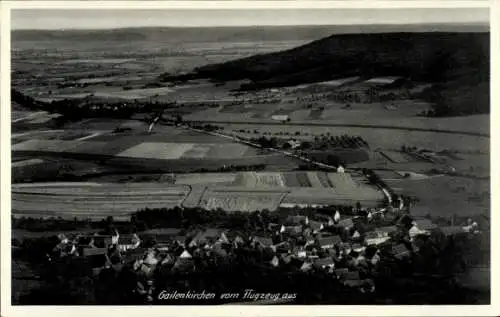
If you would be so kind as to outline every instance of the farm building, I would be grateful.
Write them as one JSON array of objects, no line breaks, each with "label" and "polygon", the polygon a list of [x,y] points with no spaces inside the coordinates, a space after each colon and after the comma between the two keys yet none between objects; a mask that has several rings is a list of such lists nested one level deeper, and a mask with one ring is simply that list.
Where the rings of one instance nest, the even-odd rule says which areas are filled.
[{"label": "farm building", "polygon": [[342,78],[341,78],[317,83],[318,86],[323,87],[337,87],[348,84],[353,83],[359,80],[359,76],[354,77]]},{"label": "farm building", "polygon": [[375,77],[365,81],[364,83],[369,85],[378,86],[393,86],[402,84],[405,80],[403,77],[397,76],[385,76],[383,77]]},{"label": "farm building", "polygon": [[277,121],[286,122],[284,121],[289,121],[289,119],[290,119],[288,115],[272,115],[271,118],[272,120]]}]

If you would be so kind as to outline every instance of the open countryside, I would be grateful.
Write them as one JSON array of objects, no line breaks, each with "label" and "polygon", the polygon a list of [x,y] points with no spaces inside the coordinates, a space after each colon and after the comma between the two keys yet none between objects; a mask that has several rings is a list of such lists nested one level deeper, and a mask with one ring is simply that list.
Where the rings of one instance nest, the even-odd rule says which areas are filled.
[{"label": "open countryside", "polygon": [[[99,30],[17,30],[12,32],[12,135],[12,187],[13,303],[58,305],[201,304],[253,303],[241,298],[194,301],[162,301],[157,298],[161,289],[221,293],[251,289],[266,293],[293,294],[287,299],[271,300],[271,304],[418,304],[489,304],[490,165],[489,28],[481,26],[428,25],[334,26],[229,27],[219,28],[150,28]],[[32,272],[36,278],[28,278],[21,272]]]}]

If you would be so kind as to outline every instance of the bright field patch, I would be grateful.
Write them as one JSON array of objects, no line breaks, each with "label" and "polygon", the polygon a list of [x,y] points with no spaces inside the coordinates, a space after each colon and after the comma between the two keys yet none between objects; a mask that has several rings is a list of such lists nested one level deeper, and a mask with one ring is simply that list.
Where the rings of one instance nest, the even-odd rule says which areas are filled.
[{"label": "bright field patch", "polygon": [[175,184],[184,184],[191,185],[196,184],[229,183],[233,183],[236,178],[236,174],[232,173],[195,173],[191,174],[181,174],[175,175]]},{"label": "bright field patch", "polygon": [[211,146],[208,144],[199,144],[195,146],[194,146],[183,154],[183,157],[188,158],[205,158],[210,150],[211,150]]},{"label": "bright field patch", "polygon": [[275,188],[284,187],[285,183],[281,174],[282,173],[262,172],[260,173],[256,173],[256,177],[257,181],[256,186],[258,189],[265,188]]},{"label": "bright field patch", "polygon": [[195,144],[189,143],[175,143],[145,142],[130,148],[122,152],[117,155],[119,157],[148,158],[155,159],[178,159],[182,157],[184,153],[192,149]]}]

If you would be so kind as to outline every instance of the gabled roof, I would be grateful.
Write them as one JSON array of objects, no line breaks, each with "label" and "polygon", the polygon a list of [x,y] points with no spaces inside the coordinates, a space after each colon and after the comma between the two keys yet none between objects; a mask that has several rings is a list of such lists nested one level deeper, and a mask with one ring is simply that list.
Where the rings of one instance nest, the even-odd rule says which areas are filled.
[{"label": "gabled roof", "polygon": [[341,237],[337,235],[335,236],[323,237],[318,239],[318,243],[322,246],[334,245],[342,242]]},{"label": "gabled roof", "polygon": [[320,266],[327,266],[334,265],[335,263],[332,257],[328,257],[324,258],[318,259],[314,261],[314,264]]},{"label": "gabled roof", "polygon": [[282,254],[280,257],[281,257],[281,260],[285,263],[290,263],[292,261],[292,257],[289,255]]},{"label": "gabled roof", "polygon": [[392,245],[392,254],[398,257],[408,255],[409,253],[409,251],[407,247],[403,244]]},{"label": "gabled roof", "polygon": [[186,250],[184,250],[179,257],[179,258],[184,259],[191,259],[192,257],[192,255]]},{"label": "gabled roof", "polygon": [[307,216],[299,215],[292,215],[287,217],[286,223],[299,225],[300,224],[304,223],[308,218]]},{"label": "gabled roof", "polygon": [[323,225],[323,223],[318,221],[310,220],[309,222],[309,226],[314,230],[321,230],[321,229]]},{"label": "gabled roof", "polygon": [[199,232],[193,237],[192,242],[193,242],[197,243],[204,242],[209,239],[217,239],[222,232],[224,232],[220,229],[210,228],[207,229]]},{"label": "gabled roof", "polygon": [[273,244],[273,240],[271,238],[259,236],[255,236],[253,239],[254,242],[261,244],[261,245],[266,247],[274,245]]},{"label": "gabled roof", "polygon": [[351,227],[355,224],[354,223],[352,218],[345,218],[347,219],[343,219],[338,222],[338,225],[344,227]]},{"label": "gabled roof", "polygon": [[291,234],[300,234],[302,232],[303,226],[301,225],[297,225],[293,226],[285,226],[285,232]]},{"label": "gabled roof", "polygon": [[131,245],[136,243],[136,239],[141,239],[137,236],[132,234],[127,234],[129,235],[120,235],[118,242],[118,244],[123,245]]}]

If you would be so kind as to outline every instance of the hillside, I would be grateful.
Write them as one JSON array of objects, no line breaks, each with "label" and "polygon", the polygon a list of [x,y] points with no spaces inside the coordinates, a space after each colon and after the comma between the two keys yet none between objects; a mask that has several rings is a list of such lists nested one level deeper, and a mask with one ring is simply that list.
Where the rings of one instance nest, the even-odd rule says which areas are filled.
[{"label": "hillside", "polygon": [[[249,79],[252,83],[241,86],[242,91],[273,87],[289,86],[351,76],[360,76],[367,78],[374,76],[403,76],[414,81],[429,82],[437,84],[431,89],[422,93],[421,98],[431,101],[439,106],[454,109],[445,111],[435,110],[438,116],[489,112],[489,32],[469,33],[431,32],[425,33],[410,32],[400,33],[344,34],[331,36],[285,51],[256,55],[246,58],[196,68],[192,73],[187,75],[184,79],[205,78],[222,81]],[[171,80],[167,76],[163,80]]]},{"label": "hillside", "polygon": [[287,51],[260,55],[219,64],[209,65],[195,69],[196,76],[224,80],[250,79],[265,86],[290,84],[295,81],[314,81],[354,75],[368,76],[379,75],[403,75],[416,80],[439,81],[450,78],[460,72],[463,77],[464,70],[478,71],[487,75],[489,68],[489,33],[387,33],[385,34],[353,34],[333,35]]}]

